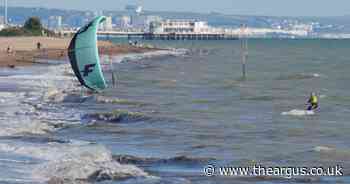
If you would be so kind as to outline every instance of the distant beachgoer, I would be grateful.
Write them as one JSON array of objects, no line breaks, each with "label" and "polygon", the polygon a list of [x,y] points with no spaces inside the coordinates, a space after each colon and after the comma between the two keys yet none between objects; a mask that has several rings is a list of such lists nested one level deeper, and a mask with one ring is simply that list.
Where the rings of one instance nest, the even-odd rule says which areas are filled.
[{"label": "distant beachgoer", "polygon": [[308,101],[309,106],[308,106],[307,110],[309,110],[309,111],[317,109],[319,105],[318,102],[318,98],[316,94],[317,93],[312,92]]},{"label": "distant beachgoer", "polygon": [[14,65],[8,65],[8,67],[13,69],[17,66]]},{"label": "distant beachgoer", "polygon": [[42,45],[40,42],[37,42],[37,49],[40,50]]},{"label": "distant beachgoer", "polygon": [[12,52],[12,50],[10,46],[8,46],[7,49],[7,54],[11,54]]}]

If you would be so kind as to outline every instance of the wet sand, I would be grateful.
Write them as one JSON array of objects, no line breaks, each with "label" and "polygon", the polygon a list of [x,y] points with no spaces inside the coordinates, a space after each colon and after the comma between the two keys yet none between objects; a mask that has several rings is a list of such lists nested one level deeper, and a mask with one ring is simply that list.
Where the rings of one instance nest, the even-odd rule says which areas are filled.
[{"label": "wet sand", "polygon": [[[38,60],[42,59],[46,59],[68,61],[67,56],[67,49],[69,45],[71,38],[65,38],[43,37],[0,37],[0,67],[11,67],[32,65],[34,63],[38,63]],[[157,50],[148,48],[137,47],[126,45],[115,45],[110,42],[106,41],[99,41],[98,46],[99,46],[100,54],[107,54],[114,55],[130,53],[140,53]],[[39,41],[41,44],[41,49],[36,48]],[[11,49],[8,52],[8,47]]]}]

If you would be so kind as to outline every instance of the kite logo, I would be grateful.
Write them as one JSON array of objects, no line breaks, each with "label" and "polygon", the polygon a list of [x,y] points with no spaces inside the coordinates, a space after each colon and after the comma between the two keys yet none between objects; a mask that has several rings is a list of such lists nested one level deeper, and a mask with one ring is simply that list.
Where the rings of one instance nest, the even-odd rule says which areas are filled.
[{"label": "kite logo", "polygon": [[89,64],[84,66],[84,70],[81,72],[83,72],[83,76],[85,77],[89,77],[88,76],[92,71],[93,73],[93,70],[96,65],[97,64]]}]

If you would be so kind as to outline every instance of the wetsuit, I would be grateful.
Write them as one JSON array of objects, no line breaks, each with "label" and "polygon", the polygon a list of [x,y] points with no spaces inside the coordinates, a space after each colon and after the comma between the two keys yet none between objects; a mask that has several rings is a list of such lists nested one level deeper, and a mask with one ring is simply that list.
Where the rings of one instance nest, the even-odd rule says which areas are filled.
[{"label": "wetsuit", "polygon": [[307,110],[312,111],[310,110],[314,110],[318,108],[318,97],[316,95],[312,95],[308,101],[308,103],[311,105],[309,105]]}]

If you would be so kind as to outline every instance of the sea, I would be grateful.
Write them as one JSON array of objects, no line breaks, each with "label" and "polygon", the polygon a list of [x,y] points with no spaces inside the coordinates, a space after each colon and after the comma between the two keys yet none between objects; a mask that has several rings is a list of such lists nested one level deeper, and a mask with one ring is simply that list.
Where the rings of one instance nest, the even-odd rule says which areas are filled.
[{"label": "sea", "polygon": [[[44,60],[30,67],[0,68],[0,184],[43,183],[162,184],[211,184],[222,183],[247,184],[350,183],[350,84],[350,40],[288,39],[249,39],[246,66],[246,78],[242,78],[241,40],[199,41],[152,41],[138,40],[139,43],[164,49],[143,54],[139,53],[114,56],[101,56],[102,66],[109,88],[98,93],[91,93],[79,85],[70,68],[68,62]],[[305,111],[310,92],[316,92],[319,98],[319,108],[312,113]],[[258,166],[267,169],[271,168],[274,173],[252,173],[251,169]],[[235,171],[244,168],[250,169],[248,173],[221,173],[228,168]],[[108,38],[118,44],[128,43],[124,38]],[[341,168],[339,173],[326,173],[327,168]],[[296,170],[302,168],[309,172],[303,173],[277,172]],[[117,78],[113,86],[112,73]]]}]

